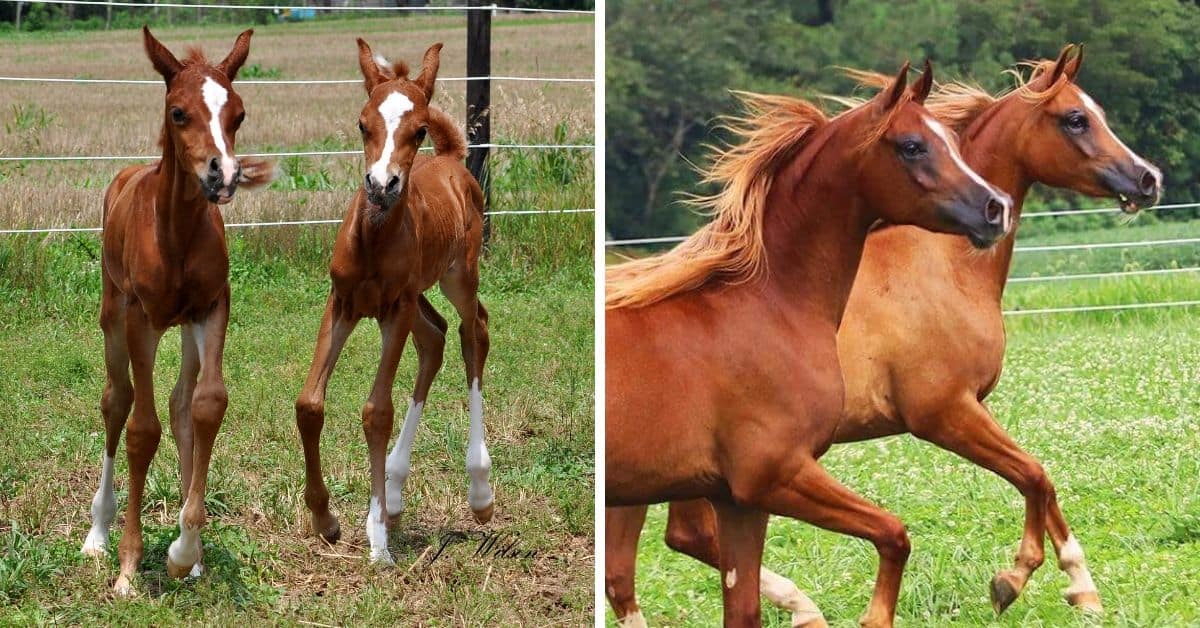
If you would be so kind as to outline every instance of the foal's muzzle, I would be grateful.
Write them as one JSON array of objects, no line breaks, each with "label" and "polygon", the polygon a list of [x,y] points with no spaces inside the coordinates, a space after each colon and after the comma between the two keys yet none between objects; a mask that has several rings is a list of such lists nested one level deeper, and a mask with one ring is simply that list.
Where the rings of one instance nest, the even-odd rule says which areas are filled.
[{"label": "foal's muzzle", "polygon": [[218,204],[225,204],[231,201],[236,191],[237,186],[242,176],[242,170],[240,162],[237,163],[236,171],[230,183],[226,186],[219,158],[214,157],[209,160],[207,171],[201,179],[201,184],[204,194],[208,201]]},{"label": "foal's muzzle", "polygon": [[364,179],[364,189],[368,200],[372,205],[381,210],[388,210],[398,201],[402,187],[401,178],[397,175],[391,175],[385,185],[379,184],[369,172]]}]

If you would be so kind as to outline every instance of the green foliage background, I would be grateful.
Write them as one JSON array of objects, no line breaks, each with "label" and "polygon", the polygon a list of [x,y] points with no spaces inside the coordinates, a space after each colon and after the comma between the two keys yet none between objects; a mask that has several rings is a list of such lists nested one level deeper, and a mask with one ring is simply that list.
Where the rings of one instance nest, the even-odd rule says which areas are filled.
[{"label": "green foliage background", "polygon": [[[689,233],[703,219],[677,203],[679,191],[697,191],[697,177],[691,163],[705,163],[705,145],[720,141],[712,119],[737,108],[728,90],[738,89],[812,96],[818,92],[849,93],[853,86],[836,72],[837,65],[894,73],[904,60],[932,59],[938,80],[968,79],[994,92],[1013,84],[1002,71],[1025,59],[1052,57],[1068,42],[1084,43],[1086,55],[1079,82],[1106,110],[1112,128],[1131,147],[1164,169],[1167,203],[1200,199],[1200,6],[1192,0],[916,0],[735,1],[731,0],[608,0],[606,15],[607,230],[617,238]],[[1025,210],[1075,207],[1097,203],[1042,189],[1029,196]],[[1164,212],[1159,219],[1191,219],[1196,211]],[[1077,228],[1094,228],[1093,220],[1073,220]]]}]

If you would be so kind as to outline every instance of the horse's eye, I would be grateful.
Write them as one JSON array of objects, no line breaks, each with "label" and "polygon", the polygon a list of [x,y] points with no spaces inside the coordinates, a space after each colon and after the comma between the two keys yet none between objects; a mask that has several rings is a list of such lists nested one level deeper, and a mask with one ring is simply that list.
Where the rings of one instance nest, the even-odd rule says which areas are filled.
[{"label": "horse's eye", "polygon": [[1064,118],[1064,125],[1068,132],[1075,134],[1080,134],[1086,131],[1089,127],[1089,122],[1087,117],[1080,112],[1071,112]]},{"label": "horse's eye", "polygon": [[244,121],[246,113],[242,112],[235,118],[234,123],[234,127],[235,129],[239,128]]},{"label": "horse's eye", "polygon": [[185,113],[181,108],[177,107],[173,107],[171,110],[171,117],[173,122],[178,125],[182,125],[187,121],[187,117]]},{"label": "horse's eye", "polygon": [[416,135],[417,143],[419,144],[423,143],[425,139],[427,134],[427,130],[424,126],[418,129]]},{"label": "horse's eye", "polygon": [[358,123],[358,127],[361,135],[366,135],[367,131],[367,130],[363,122],[361,120]]},{"label": "horse's eye", "polygon": [[923,144],[917,141],[912,140],[908,140],[900,143],[900,153],[905,159],[914,160],[925,156],[926,150]]}]

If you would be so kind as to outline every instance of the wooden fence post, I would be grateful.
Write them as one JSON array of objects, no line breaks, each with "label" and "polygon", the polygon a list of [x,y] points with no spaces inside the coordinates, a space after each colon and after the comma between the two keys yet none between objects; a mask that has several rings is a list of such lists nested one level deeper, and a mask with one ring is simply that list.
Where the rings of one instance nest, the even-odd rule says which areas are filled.
[{"label": "wooden fence post", "polygon": [[[490,39],[492,10],[468,10],[467,15],[467,69],[466,114],[467,136],[469,144],[490,144],[490,80],[486,78],[473,79],[477,77],[489,77],[491,73]],[[486,210],[490,210],[490,179],[488,169],[488,147],[468,149],[467,167],[479,182],[483,190]],[[484,239],[486,243],[490,238],[490,217],[485,216],[484,227]],[[489,6],[483,4],[483,0],[469,0],[468,7]]]}]

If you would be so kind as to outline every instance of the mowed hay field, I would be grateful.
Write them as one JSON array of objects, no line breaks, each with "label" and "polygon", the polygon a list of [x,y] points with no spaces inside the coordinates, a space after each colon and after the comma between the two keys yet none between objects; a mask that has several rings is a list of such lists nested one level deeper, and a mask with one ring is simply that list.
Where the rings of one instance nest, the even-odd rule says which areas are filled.
[{"label": "mowed hay field", "polygon": [[[176,452],[167,422],[167,399],[180,362],[178,331],[168,332],[160,346],[155,376],[163,438],[149,475],[144,516],[146,550],[133,601],[111,599],[128,480],[123,446],[116,465],[117,514],[108,559],[97,563],[79,554],[100,472],[103,432],[98,406],[103,383],[102,339],[96,319],[99,301],[99,239],[93,234],[0,236],[0,396],[0,510],[0,625],[49,624],[590,625],[593,610],[594,466],[592,215],[497,216],[482,273],[481,298],[490,311],[491,348],[484,381],[485,417],[497,501],[494,521],[475,525],[466,502],[467,395],[453,310],[435,289],[429,296],[450,323],[444,366],[433,386],[415,445],[406,511],[389,533],[396,569],[369,567],[364,529],[369,483],[360,414],[379,358],[379,331],[365,320],[348,342],[330,384],[322,449],[325,475],[344,536],[331,547],[310,534],[303,498],[303,461],[292,407],[309,365],[329,282],[327,271],[335,228],[327,225],[229,230],[233,300],[224,367],[231,403],[215,449],[203,539],[207,572],[198,580],[174,581],[165,575],[165,551],[177,533],[180,493]],[[0,111],[11,129],[0,135],[0,154],[152,154],[160,115],[162,86],[5,86]],[[361,34],[387,56],[416,62],[430,42],[445,41],[442,76],[463,76],[465,20],[461,17],[372,19],[258,27],[249,61],[278,78],[357,78],[353,38]],[[250,114],[238,139],[238,151],[359,148],[355,122],[365,96],[359,85],[239,88]],[[52,164],[21,162],[0,165],[0,228],[98,224],[102,190],[119,163]],[[153,78],[136,30],[0,39],[0,57],[13,75]],[[361,175],[361,156],[287,161],[282,179],[270,190],[240,193],[224,213],[227,221],[340,217]],[[520,152],[493,152],[493,210],[591,208],[594,170],[591,151]],[[494,142],[592,143],[592,86],[494,85]],[[497,18],[493,37],[496,74],[592,76],[592,21]],[[189,28],[158,31],[172,50],[197,41],[214,57],[225,54],[239,27]],[[401,363],[393,395],[401,417],[416,371],[411,346]],[[439,84],[438,102],[461,117],[463,83]],[[482,534],[502,534],[509,556],[475,555]],[[50,122],[27,125],[19,109],[43,107]],[[453,542],[433,560],[444,540]]]},{"label": "mowed hay field", "polygon": [[[909,435],[833,447],[822,460],[833,475],[855,491],[899,516],[907,524],[913,547],[901,592],[896,623],[901,626],[1196,626],[1200,621],[1195,592],[1200,584],[1200,465],[1195,454],[1200,447],[1200,337],[1196,332],[1200,308],[1182,308],[1010,317],[1006,320],[1008,346],[1002,379],[986,403],[1015,440],[1045,465],[1066,518],[1083,547],[1107,613],[1101,617],[1084,616],[1067,605],[1061,595],[1068,583],[1046,541],[1047,559],[1017,601],[999,618],[993,613],[987,587],[997,571],[1011,566],[1023,530],[1024,498],[1000,477]],[[821,608],[832,626],[855,626],[870,598],[879,559],[870,543],[824,531],[804,523],[772,517],[763,564],[795,581]],[[717,571],[667,548],[663,541],[667,508],[652,507],[641,541],[637,573],[639,599],[650,625],[715,625],[721,618],[721,590]],[[1009,284],[1005,297],[1006,309],[1200,300],[1200,272],[1167,275]],[[1190,245],[1016,254],[1012,277],[1197,267],[1200,248]],[[1151,213],[1132,223],[1093,230],[1018,237],[1018,246],[1188,238],[1200,235],[1200,222],[1156,222]],[[791,616],[764,605],[764,626],[789,626]]]}]

